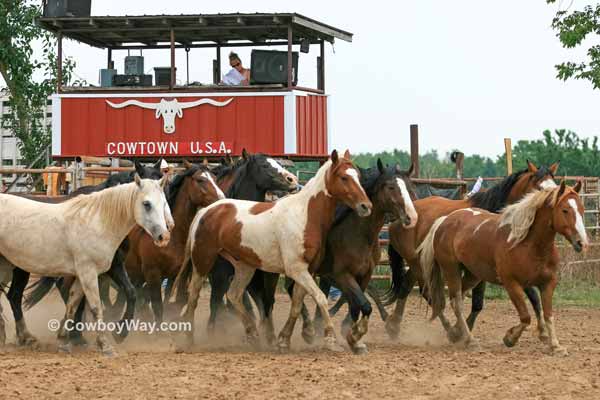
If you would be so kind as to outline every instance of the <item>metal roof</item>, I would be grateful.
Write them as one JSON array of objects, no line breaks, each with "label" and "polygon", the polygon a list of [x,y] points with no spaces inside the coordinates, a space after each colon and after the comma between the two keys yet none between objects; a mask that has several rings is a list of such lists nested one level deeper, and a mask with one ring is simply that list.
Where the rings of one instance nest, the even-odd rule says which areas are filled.
[{"label": "metal roof", "polygon": [[56,33],[60,32],[63,36],[100,48],[118,48],[125,45],[141,43],[150,48],[161,43],[169,43],[171,29],[175,34],[175,41],[185,46],[203,44],[215,45],[236,42],[250,42],[259,45],[275,40],[288,40],[288,26],[292,27],[295,42],[299,39],[308,39],[312,44],[323,40],[333,43],[335,39],[351,42],[353,34],[295,13],[266,13],[244,14],[236,13],[231,14],[163,15],[125,16],[56,17],[42,17],[37,20],[43,28]]}]

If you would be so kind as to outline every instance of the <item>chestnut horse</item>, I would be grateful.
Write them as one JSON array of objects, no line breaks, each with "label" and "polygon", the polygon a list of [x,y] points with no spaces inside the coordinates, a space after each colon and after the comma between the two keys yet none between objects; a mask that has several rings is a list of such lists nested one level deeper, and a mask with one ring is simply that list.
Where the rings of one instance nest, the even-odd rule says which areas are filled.
[{"label": "chestnut horse", "polygon": [[[5,217],[0,220],[0,268],[10,268],[16,266],[25,271],[47,276],[60,276],[71,275],[76,277],[58,335],[65,351],[71,349],[67,337],[66,322],[73,319],[77,307],[84,294],[94,318],[98,322],[104,318],[98,290],[98,275],[108,270],[114,255],[126,235],[137,223],[145,229],[159,245],[165,245],[169,242],[173,220],[161,186],[157,181],[142,180],[135,174],[135,183],[124,184],[88,195],[82,195],[59,204],[47,204],[0,193],[0,210]],[[105,332],[98,330],[97,343],[104,354],[113,354],[113,350],[107,339]],[[24,320],[15,318],[18,338],[28,331]],[[94,243],[92,247],[85,239],[93,238]]]},{"label": "chestnut horse", "polygon": [[175,176],[167,191],[168,195],[167,199],[173,215],[175,227],[171,234],[171,239],[168,245],[164,247],[157,247],[143,229],[136,227],[128,234],[129,246],[125,259],[125,267],[133,283],[140,287],[144,281],[147,285],[155,319],[159,324],[163,319],[162,282],[164,278],[175,278],[182,264],[185,245],[190,225],[198,209],[209,205],[225,196],[215,182],[214,177],[209,170],[207,159],[203,165],[195,166],[184,160],[185,170]]},{"label": "chestnut horse", "polygon": [[[321,262],[327,235],[334,219],[337,200],[341,201],[357,211],[360,216],[365,217],[371,213],[372,204],[360,184],[358,171],[349,159],[350,155],[347,151],[342,159],[334,149],[330,157],[300,192],[273,203],[256,202],[228,199],[219,201],[198,212],[190,230],[189,243],[193,268],[187,307],[184,318],[193,323],[203,278],[210,272],[218,255],[222,256],[233,264],[235,273],[226,296],[242,319],[248,340],[253,344],[258,344],[258,332],[255,324],[242,303],[242,296],[256,269],[285,274],[296,282],[289,319],[279,335],[279,344],[282,349],[288,349],[293,328],[300,311],[304,296],[308,292],[320,307],[325,319],[325,343],[328,348],[335,348],[335,334],[327,310],[327,299],[315,282],[311,274]],[[193,331],[186,332],[188,341],[193,342]]]},{"label": "chestnut horse", "polygon": [[[332,279],[349,301],[350,312],[344,321],[342,331],[352,351],[359,354],[367,352],[367,346],[359,340],[367,333],[369,318],[372,310],[371,305],[364,292],[381,255],[379,236],[386,216],[399,221],[408,228],[414,226],[418,219],[412,200],[415,196],[413,184],[410,179],[412,167],[407,171],[401,171],[399,165],[385,168],[379,158],[375,169],[361,170],[361,184],[373,205],[370,217],[362,218],[346,206],[338,206],[335,222],[328,235],[324,259],[317,272],[320,277],[320,287],[327,296]],[[315,325],[320,326],[322,322],[322,315],[318,307],[315,313]],[[306,329],[306,318],[308,314],[303,311],[302,315],[305,320],[304,336]]]},{"label": "chestnut horse", "polygon": [[[527,169],[514,173],[487,191],[478,193],[469,198],[462,200],[450,200],[445,198],[433,196],[415,201],[415,207],[419,216],[419,220],[415,228],[407,229],[398,221],[389,226],[390,244],[388,250],[390,254],[390,264],[392,268],[392,301],[397,299],[395,308],[392,314],[386,321],[385,329],[392,338],[396,338],[399,332],[407,297],[417,281],[422,282],[422,276],[418,256],[416,249],[426,236],[435,220],[450,213],[455,210],[472,207],[477,207],[492,212],[497,212],[507,205],[516,202],[532,189],[557,186],[553,179],[558,167],[558,163],[552,164],[549,168],[543,167],[538,168],[532,163],[527,160]],[[479,291],[474,290],[473,299],[473,312],[469,317],[471,330],[477,315],[483,307],[483,294],[486,286],[478,286]],[[526,292],[534,308],[540,329],[544,326],[540,311],[539,298],[534,289],[527,288]],[[409,270],[405,273],[403,259],[408,264]]]},{"label": "chestnut horse", "polygon": [[[589,244],[583,221],[584,209],[578,193],[581,188],[580,181],[573,188],[566,186],[564,180],[559,187],[532,192],[516,204],[507,207],[501,215],[474,208],[455,211],[448,216],[437,219],[419,249],[426,289],[429,293],[433,309],[432,319],[442,314],[444,307],[444,281],[447,285],[451,304],[457,319],[456,325],[449,330],[450,340],[459,340],[467,345],[473,343],[473,338],[463,315],[463,293],[482,281],[500,284],[505,288],[519,314],[520,324],[509,329],[504,337],[505,346],[511,347],[516,344],[524,330],[529,326],[531,319],[524,301],[524,287],[537,286],[541,292],[544,317],[550,339],[549,343],[552,351],[560,355],[567,355],[566,349],[559,344],[554,325],[552,302],[553,293],[558,281],[557,270],[559,262],[559,254],[555,242],[556,233],[564,236],[578,253]],[[544,342],[548,338],[540,337]]]}]

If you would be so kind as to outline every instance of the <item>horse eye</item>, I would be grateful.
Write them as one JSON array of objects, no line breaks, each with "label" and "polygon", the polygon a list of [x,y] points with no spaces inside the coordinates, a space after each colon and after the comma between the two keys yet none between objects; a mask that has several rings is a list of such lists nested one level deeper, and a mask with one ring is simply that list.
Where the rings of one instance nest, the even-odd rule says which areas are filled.
[{"label": "horse eye", "polygon": [[561,211],[565,214],[568,214],[569,210],[568,209],[564,209]]},{"label": "horse eye", "polygon": [[152,207],[151,203],[147,200],[143,202],[143,205],[146,210],[146,211],[150,211]]},{"label": "horse eye", "polygon": [[346,181],[349,179],[345,176],[343,176],[342,175],[341,180],[345,182]]}]

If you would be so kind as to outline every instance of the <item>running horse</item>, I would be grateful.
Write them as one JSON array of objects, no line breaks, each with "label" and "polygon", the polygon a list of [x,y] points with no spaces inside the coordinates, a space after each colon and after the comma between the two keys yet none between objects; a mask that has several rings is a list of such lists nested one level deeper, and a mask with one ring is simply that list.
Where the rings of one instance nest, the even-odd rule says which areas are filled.
[{"label": "running horse", "polygon": [[[325,295],[328,295],[332,280],[349,301],[350,311],[343,323],[342,331],[352,351],[358,354],[367,353],[367,346],[359,340],[367,333],[369,317],[372,311],[371,304],[364,293],[381,256],[381,249],[379,243],[379,234],[387,216],[409,228],[417,223],[418,217],[412,201],[415,197],[414,186],[410,179],[413,167],[403,172],[398,165],[385,168],[379,158],[376,167],[361,171],[361,184],[373,205],[371,215],[363,219],[348,206],[338,206],[335,221],[327,237],[325,257],[317,272],[320,277],[320,287]],[[317,307],[315,314],[315,325],[320,326],[322,322],[322,315]],[[303,310],[302,314],[306,326],[308,313]]]},{"label": "running horse", "polygon": [[[137,224],[143,227],[159,245],[164,246],[169,242],[173,221],[163,190],[164,179],[160,182],[140,178],[135,174],[135,182],[121,185],[88,195],[81,195],[60,204],[46,204],[15,196],[0,194],[0,211],[4,217],[0,221],[0,268],[10,269],[16,266],[29,273],[35,273],[44,276],[75,276],[76,280],[72,287],[64,319],[57,334],[62,350],[70,350],[65,321],[73,319],[76,309],[84,295],[94,319],[98,322],[104,318],[98,290],[98,275],[107,271],[117,249],[130,230]],[[98,331],[97,342],[102,353],[111,356],[114,352],[103,331]],[[17,337],[27,336],[28,331],[23,317],[15,315]],[[90,246],[87,240],[93,240],[94,245]],[[20,309],[21,298],[17,300]]]},{"label": "running horse", "polygon": [[474,208],[456,210],[447,216],[437,219],[419,249],[426,289],[429,293],[433,310],[432,319],[442,315],[445,304],[444,283],[447,284],[450,301],[457,320],[456,324],[448,331],[451,341],[459,341],[467,345],[476,345],[463,314],[463,293],[482,281],[500,284],[505,288],[519,315],[520,323],[507,331],[503,340],[506,346],[511,347],[517,343],[523,331],[529,326],[531,319],[524,301],[524,287],[537,286],[541,292],[544,318],[549,335],[549,343],[552,353],[559,355],[567,355],[567,350],[559,344],[554,323],[552,304],[553,293],[558,281],[559,254],[554,240],[557,234],[564,236],[578,253],[590,245],[583,221],[584,209],[578,193],[582,187],[580,181],[572,188],[565,185],[564,180],[559,187],[537,190],[527,195],[518,203],[508,206],[501,215]]},{"label": "running horse", "polygon": [[[433,196],[415,201],[414,205],[419,216],[418,224],[409,230],[397,221],[389,226],[390,244],[388,248],[392,273],[391,302],[397,301],[393,312],[387,319],[385,326],[387,332],[393,338],[398,336],[406,302],[408,295],[418,280],[422,285],[422,277],[419,259],[416,249],[426,236],[435,220],[456,210],[471,207],[481,208],[491,212],[498,212],[507,205],[514,203],[520,199],[531,190],[538,188],[557,187],[553,179],[559,165],[557,161],[549,167],[537,167],[527,160],[527,168],[510,175],[493,187],[486,191],[477,193],[469,198],[461,200],[450,200],[445,198]],[[473,329],[476,318],[483,307],[483,298],[486,284],[482,282],[473,291],[473,310],[468,319],[470,329]],[[541,313],[539,297],[534,288],[526,288],[525,291],[536,313],[540,335],[545,336],[544,322]],[[405,273],[404,260],[410,268]],[[373,294],[373,290],[368,293]]]},{"label": "running horse", "polygon": [[[284,273],[296,282],[289,319],[279,335],[278,344],[282,350],[288,349],[293,328],[300,311],[305,294],[309,293],[320,307],[325,319],[325,345],[332,349],[336,347],[334,330],[327,311],[327,299],[318,287],[311,274],[319,265],[322,259],[326,238],[335,216],[336,205],[339,200],[352,208],[362,217],[367,217],[371,212],[372,204],[359,183],[359,173],[350,160],[349,151],[341,158],[334,149],[329,160],[323,164],[314,177],[297,193],[273,203],[257,202],[229,199],[221,200],[198,212],[190,229],[188,245],[193,267],[187,306],[183,318],[193,325],[195,312],[203,279],[211,270],[218,255],[222,256],[233,264],[235,273],[226,296],[240,316],[245,329],[247,341],[257,346],[259,340],[256,325],[241,301],[245,289],[257,269],[275,273]],[[193,343],[193,329],[185,334],[189,344]]]}]

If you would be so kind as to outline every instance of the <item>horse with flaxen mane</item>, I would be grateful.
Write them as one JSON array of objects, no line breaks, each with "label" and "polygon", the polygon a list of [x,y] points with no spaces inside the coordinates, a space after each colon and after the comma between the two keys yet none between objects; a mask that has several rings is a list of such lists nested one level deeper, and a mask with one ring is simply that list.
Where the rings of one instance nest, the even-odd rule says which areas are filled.
[{"label": "horse with flaxen mane", "polygon": [[[558,281],[557,271],[559,262],[559,254],[554,240],[557,234],[564,236],[578,253],[589,245],[583,221],[584,209],[578,193],[582,187],[580,181],[573,188],[567,187],[564,180],[559,187],[534,191],[515,204],[508,206],[501,215],[474,208],[458,210],[436,220],[427,236],[419,248],[426,289],[430,296],[433,310],[432,319],[443,315],[444,303],[444,283],[447,284],[450,300],[458,322],[448,331],[450,340],[459,341],[468,346],[475,343],[463,314],[463,293],[482,281],[500,284],[505,288],[519,315],[520,324],[509,329],[504,337],[505,346],[511,347],[516,344],[524,330],[529,326],[531,319],[523,298],[524,288],[528,286],[537,286],[541,292],[544,318],[548,333],[551,350],[559,355],[567,355],[566,349],[559,344],[554,325],[552,302],[553,293]],[[548,337],[539,335],[542,341],[547,341]]]},{"label": "horse with flaxen mane", "polygon": [[[418,217],[412,202],[415,197],[414,186],[410,179],[412,167],[407,171],[401,171],[399,165],[385,168],[379,158],[376,167],[361,171],[361,184],[373,205],[371,215],[362,219],[354,210],[346,206],[338,206],[334,223],[328,235],[324,260],[316,272],[321,277],[320,289],[327,295],[333,281],[349,301],[349,313],[343,323],[342,331],[352,351],[356,353],[365,353],[368,347],[359,341],[368,331],[368,320],[371,313],[371,305],[364,292],[370,280],[375,267],[381,256],[381,250],[379,244],[379,234],[387,216],[398,221],[407,227],[412,227],[417,223]],[[315,313],[315,324],[322,325],[322,315],[318,307]],[[303,311],[302,315],[305,320],[305,326],[303,330],[303,338],[307,335],[306,320],[308,313]]]},{"label": "horse with flaxen mane", "polygon": [[[416,249],[426,236],[435,220],[450,213],[455,210],[472,207],[477,207],[492,212],[498,212],[504,207],[517,201],[530,191],[537,188],[556,187],[553,177],[557,170],[559,163],[554,163],[549,168],[543,167],[538,168],[528,160],[526,169],[512,174],[487,191],[478,193],[464,200],[451,200],[439,197],[430,197],[418,200],[414,202],[419,218],[417,225],[411,229],[406,229],[402,224],[395,222],[389,226],[390,243],[388,250],[392,272],[392,285],[389,303],[396,301],[395,309],[390,317],[386,321],[385,329],[392,338],[396,338],[399,332],[407,297],[417,281],[422,285],[422,277],[419,259]],[[482,283],[473,290],[473,310],[468,319],[471,330],[477,316],[483,307],[483,297],[486,285]],[[526,293],[535,311],[538,321],[542,326],[539,296],[533,288],[526,288]],[[408,264],[409,268],[405,273],[404,261]]]},{"label": "horse with flaxen mane", "polygon": [[[300,311],[305,294],[309,293],[320,307],[325,319],[325,343],[328,348],[335,348],[335,334],[327,310],[327,300],[311,276],[311,272],[318,267],[322,259],[326,238],[335,216],[336,204],[339,200],[358,212],[359,216],[365,217],[370,214],[372,205],[359,183],[359,173],[350,160],[348,151],[342,159],[334,149],[330,157],[300,192],[273,203],[255,202],[230,199],[221,200],[198,212],[190,230],[189,242],[193,273],[189,289],[189,297],[184,319],[193,323],[203,278],[210,272],[218,255],[222,256],[233,264],[235,273],[226,296],[243,320],[248,342],[258,345],[258,333],[254,322],[241,302],[245,288],[252,278],[256,269],[277,273],[284,273],[296,282],[289,319],[279,335],[279,345],[281,349],[288,349],[293,328]],[[193,330],[185,333],[189,342],[193,342]]]},{"label": "horse with flaxen mane", "polygon": [[[98,288],[98,275],[107,271],[117,249],[129,231],[137,224],[143,227],[160,246],[168,243],[173,222],[161,183],[149,179],[141,180],[136,174],[134,183],[121,185],[88,195],[81,195],[60,204],[46,204],[10,195],[0,194],[0,211],[7,217],[0,219],[0,268],[11,268],[16,266],[25,271],[46,276],[76,276],[76,281],[72,287],[64,319],[57,334],[63,350],[70,350],[65,322],[73,319],[76,309],[84,295],[95,320],[100,321],[104,318]],[[16,315],[14,308],[17,337],[22,338],[31,336],[21,315]],[[104,354],[113,354],[112,346],[108,343],[105,333],[99,330],[96,341]],[[94,238],[94,246],[90,246],[81,238]]]}]

